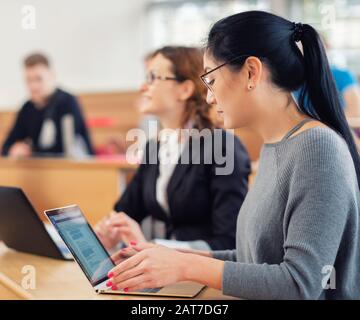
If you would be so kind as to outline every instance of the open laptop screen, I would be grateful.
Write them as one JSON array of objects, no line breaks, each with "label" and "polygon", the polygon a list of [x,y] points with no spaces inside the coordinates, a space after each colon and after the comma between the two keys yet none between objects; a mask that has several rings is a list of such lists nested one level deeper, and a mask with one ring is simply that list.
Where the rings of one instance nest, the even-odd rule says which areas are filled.
[{"label": "open laptop screen", "polygon": [[45,213],[58,232],[65,243],[93,286],[94,286],[106,280],[108,272],[115,266],[109,255],[86,220],[78,206],[77,205],[56,209],[46,211]]}]

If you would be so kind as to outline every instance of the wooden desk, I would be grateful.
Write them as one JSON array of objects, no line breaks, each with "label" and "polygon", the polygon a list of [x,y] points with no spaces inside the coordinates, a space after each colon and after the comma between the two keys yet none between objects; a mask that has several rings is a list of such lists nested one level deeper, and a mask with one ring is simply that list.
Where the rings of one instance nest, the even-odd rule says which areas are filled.
[{"label": "wooden desk", "polygon": [[20,159],[0,158],[0,185],[7,186],[13,186],[22,188],[34,206],[41,218],[46,221],[42,212],[46,209],[54,208],[74,204],[78,204],[82,209],[91,224],[95,223],[105,215],[110,212],[115,202],[125,187],[127,182],[137,167],[121,160],[113,161],[106,161],[90,160],[78,161],[62,159]]},{"label": "wooden desk", "polygon": [[[115,295],[96,294],[93,290],[85,276],[75,262],[60,261],[52,259],[16,252],[7,248],[4,244],[0,242],[0,271],[17,283],[21,285],[21,280],[24,275],[20,272],[25,265],[30,265],[36,268],[36,290],[27,290],[36,299],[56,300],[69,299],[73,300],[94,299],[129,300],[164,299],[170,299],[172,298],[137,296]],[[220,291],[206,287],[195,299],[235,299],[235,298],[223,295]]]}]

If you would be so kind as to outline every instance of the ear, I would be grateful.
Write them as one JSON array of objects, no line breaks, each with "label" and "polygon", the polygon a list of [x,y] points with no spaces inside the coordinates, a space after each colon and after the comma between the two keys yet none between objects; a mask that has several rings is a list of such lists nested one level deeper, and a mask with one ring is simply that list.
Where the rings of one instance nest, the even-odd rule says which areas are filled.
[{"label": "ear", "polygon": [[179,96],[179,100],[184,101],[188,100],[193,94],[195,90],[195,85],[193,81],[191,80],[185,80],[185,81],[181,83],[180,88]]},{"label": "ear", "polygon": [[261,79],[263,71],[263,65],[259,58],[251,56],[252,57],[247,58],[247,59],[244,64],[244,68],[248,75],[247,84],[249,90],[253,89],[257,86]]}]

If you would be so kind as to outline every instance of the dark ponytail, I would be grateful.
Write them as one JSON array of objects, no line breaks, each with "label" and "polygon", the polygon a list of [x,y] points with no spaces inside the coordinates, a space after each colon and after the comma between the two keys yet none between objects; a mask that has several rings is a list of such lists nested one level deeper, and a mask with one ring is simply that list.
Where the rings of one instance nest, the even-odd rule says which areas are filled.
[{"label": "dark ponytail", "polygon": [[[334,130],[343,137],[347,144],[353,160],[359,185],[360,187],[360,160],[352,134],[347,122],[330,68],[326,53],[320,37],[314,28],[307,24],[296,24],[280,17],[266,12],[258,11],[249,11],[230,16],[215,23],[209,34],[206,49],[216,60],[223,62],[230,61],[229,66],[234,70],[239,70],[246,59],[233,59],[238,56],[257,56],[270,70],[273,83],[280,88],[289,92],[301,89],[299,107],[303,113],[322,122]],[[297,44],[301,40],[303,55]]]},{"label": "dark ponytail", "polygon": [[[323,122],[341,135],[347,143],[354,162],[359,184],[360,186],[360,171],[359,156],[353,136],[348,124],[342,107],[337,89],[329,65],[324,46],[319,35],[315,29],[306,23],[303,27],[303,33],[301,40],[303,48],[304,58],[305,77],[306,79],[305,84],[301,92],[299,104],[302,110],[308,110],[309,115]],[[306,103],[307,95],[309,98],[309,103]]]}]

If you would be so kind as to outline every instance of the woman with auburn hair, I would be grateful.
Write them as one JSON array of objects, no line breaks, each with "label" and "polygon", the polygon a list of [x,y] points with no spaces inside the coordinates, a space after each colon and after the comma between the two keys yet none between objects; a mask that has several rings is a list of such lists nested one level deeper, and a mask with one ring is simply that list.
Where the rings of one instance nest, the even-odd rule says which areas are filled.
[{"label": "woman with auburn hair", "polygon": [[[211,106],[206,101],[206,90],[199,76],[202,71],[202,62],[203,50],[191,47],[172,47],[168,46],[155,51],[147,60],[146,66],[147,70],[146,82],[141,86],[142,99],[141,112],[157,116],[162,126],[159,138],[148,141],[145,149],[144,158],[133,179],[114,207],[114,211],[97,224],[95,230],[106,248],[113,249],[121,242],[127,244],[131,241],[142,242],[146,240],[139,224],[145,217],[150,216],[165,223],[165,238],[180,241],[175,244],[182,247],[210,250],[229,249],[235,246],[236,217],[246,195],[250,165],[247,153],[238,139],[229,133],[219,129],[221,143],[219,144],[214,137],[214,126],[210,116]],[[225,164],[218,164],[214,158],[215,151],[227,155],[226,159],[233,162],[233,170],[227,174],[217,174],[218,169]],[[199,135],[187,137],[180,134],[180,129],[208,130],[211,139],[203,139]],[[190,162],[186,164],[187,149],[191,152]],[[225,143],[232,140],[232,147]],[[155,162],[148,159],[155,156]]]}]

